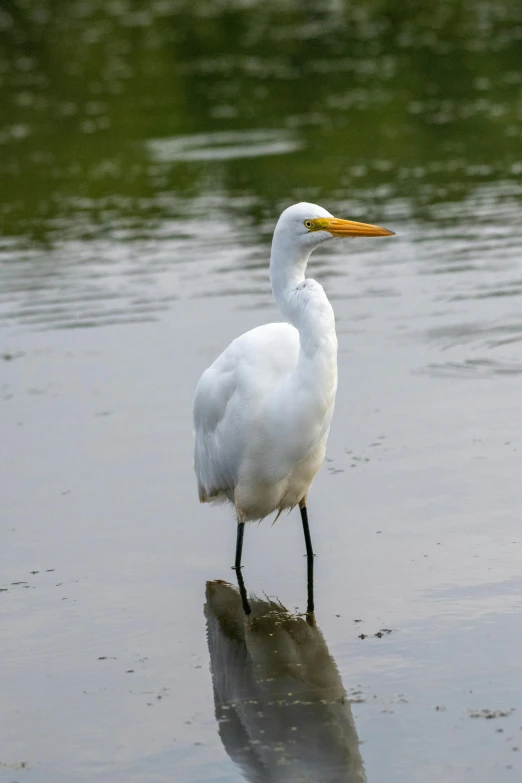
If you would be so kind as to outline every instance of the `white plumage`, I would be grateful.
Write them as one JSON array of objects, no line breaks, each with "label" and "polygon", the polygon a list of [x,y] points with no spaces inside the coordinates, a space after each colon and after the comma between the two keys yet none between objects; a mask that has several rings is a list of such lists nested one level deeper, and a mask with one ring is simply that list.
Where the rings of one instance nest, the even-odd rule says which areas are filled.
[{"label": "white plumage", "polygon": [[337,342],[333,310],[321,285],[304,277],[308,258],[315,247],[334,236],[383,236],[393,233],[378,227],[337,219],[318,205],[300,203],[286,209],[280,217],[274,232],[270,265],[272,292],[287,323],[274,323],[256,328],[235,339],[203,374],[197,386],[194,403],[195,445],[195,465],[200,501],[228,500],[235,505],[239,522],[263,518],[272,512],[304,504],[309,486],[323,460],[333,411],[337,386]]}]

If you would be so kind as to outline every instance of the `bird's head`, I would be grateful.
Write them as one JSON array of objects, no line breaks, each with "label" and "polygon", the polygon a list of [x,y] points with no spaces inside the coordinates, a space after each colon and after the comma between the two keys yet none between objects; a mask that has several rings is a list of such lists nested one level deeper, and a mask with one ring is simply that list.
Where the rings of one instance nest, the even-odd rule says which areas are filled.
[{"label": "bird's head", "polygon": [[336,218],[323,208],[311,203],[302,202],[289,207],[282,212],[275,229],[274,239],[283,240],[284,244],[290,244],[301,247],[309,252],[319,245],[332,238],[392,236],[394,232],[378,226],[354,221]]}]

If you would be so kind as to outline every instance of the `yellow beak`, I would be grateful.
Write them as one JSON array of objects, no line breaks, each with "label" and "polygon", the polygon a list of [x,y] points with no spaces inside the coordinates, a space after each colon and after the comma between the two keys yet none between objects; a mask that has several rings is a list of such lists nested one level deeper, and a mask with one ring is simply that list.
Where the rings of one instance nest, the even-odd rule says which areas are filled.
[{"label": "yellow beak", "polygon": [[389,230],[378,226],[359,222],[335,218],[322,218],[314,220],[314,225],[312,230],[325,230],[337,237],[385,236],[392,236],[396,233]]}]

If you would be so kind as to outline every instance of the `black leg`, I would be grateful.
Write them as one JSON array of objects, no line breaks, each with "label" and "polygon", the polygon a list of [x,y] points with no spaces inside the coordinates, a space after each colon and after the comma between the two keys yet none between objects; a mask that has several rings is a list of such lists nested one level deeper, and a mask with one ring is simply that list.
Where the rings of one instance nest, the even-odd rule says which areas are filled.
[{"label": "black leg", "polygon": [[238,572],[241,568],[241,561],[243,541],[245,522],[238,522],[237,533],[236,547],[235,564],[233,568]]},{"label": "black leg", "polygon": [[303,503],[300,507],[301,516],[305,540],[307,557],[307,613],[314,613],[314,556],[310,534],[306,504]]},{"label": "black leg", "polygon": [[248,616],[251,612],[251,608],[249,604],[246,590],[245,585],[243,579],[241,568],[237,568],[236,572],[240,594],[244,613]]}]

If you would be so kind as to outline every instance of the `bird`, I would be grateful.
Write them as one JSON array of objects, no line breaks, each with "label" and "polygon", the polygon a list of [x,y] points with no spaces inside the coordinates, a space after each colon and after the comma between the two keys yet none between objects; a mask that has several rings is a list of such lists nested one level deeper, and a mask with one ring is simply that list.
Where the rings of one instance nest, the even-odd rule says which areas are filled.
[{"label": "bird", "polygon": [[242,610],[242,600],[235,587],[221,580],[207,582],[205,611],[216,717],[221,740],[228,755],[239,767],[245,778],[254,783],[367,783],[359,740],[350,704],[337,667],[314,617],[291,615],[278,600],[250,597],[251,613],[247,618]]},{"label": "bird", "polygon": [[[201,376],[195,391],[193,410],[195,440],[194,461],[200,502],[227,501],[234,505],[237,519],[236,554],[233,568],[238,572],[241,564],[245,522],[264,519],[270,514],[299,506],[305,540],[309,577],[313,567],[313,554],[306,502],[310,485],[324,459],[337,390],[337,341],[333,309],[322,286],[316,281],[305,277],[308,259],[314,249],[333,238],[393,236],[394,232],[379,226],[336,218],[323,207],[302,201],[285,209],[278,219],[273,235],[269,270],[272,293],[285,321],[258,326],[236,338]],[[309,596],[308,610],[313,612],[313,597]]]}]

